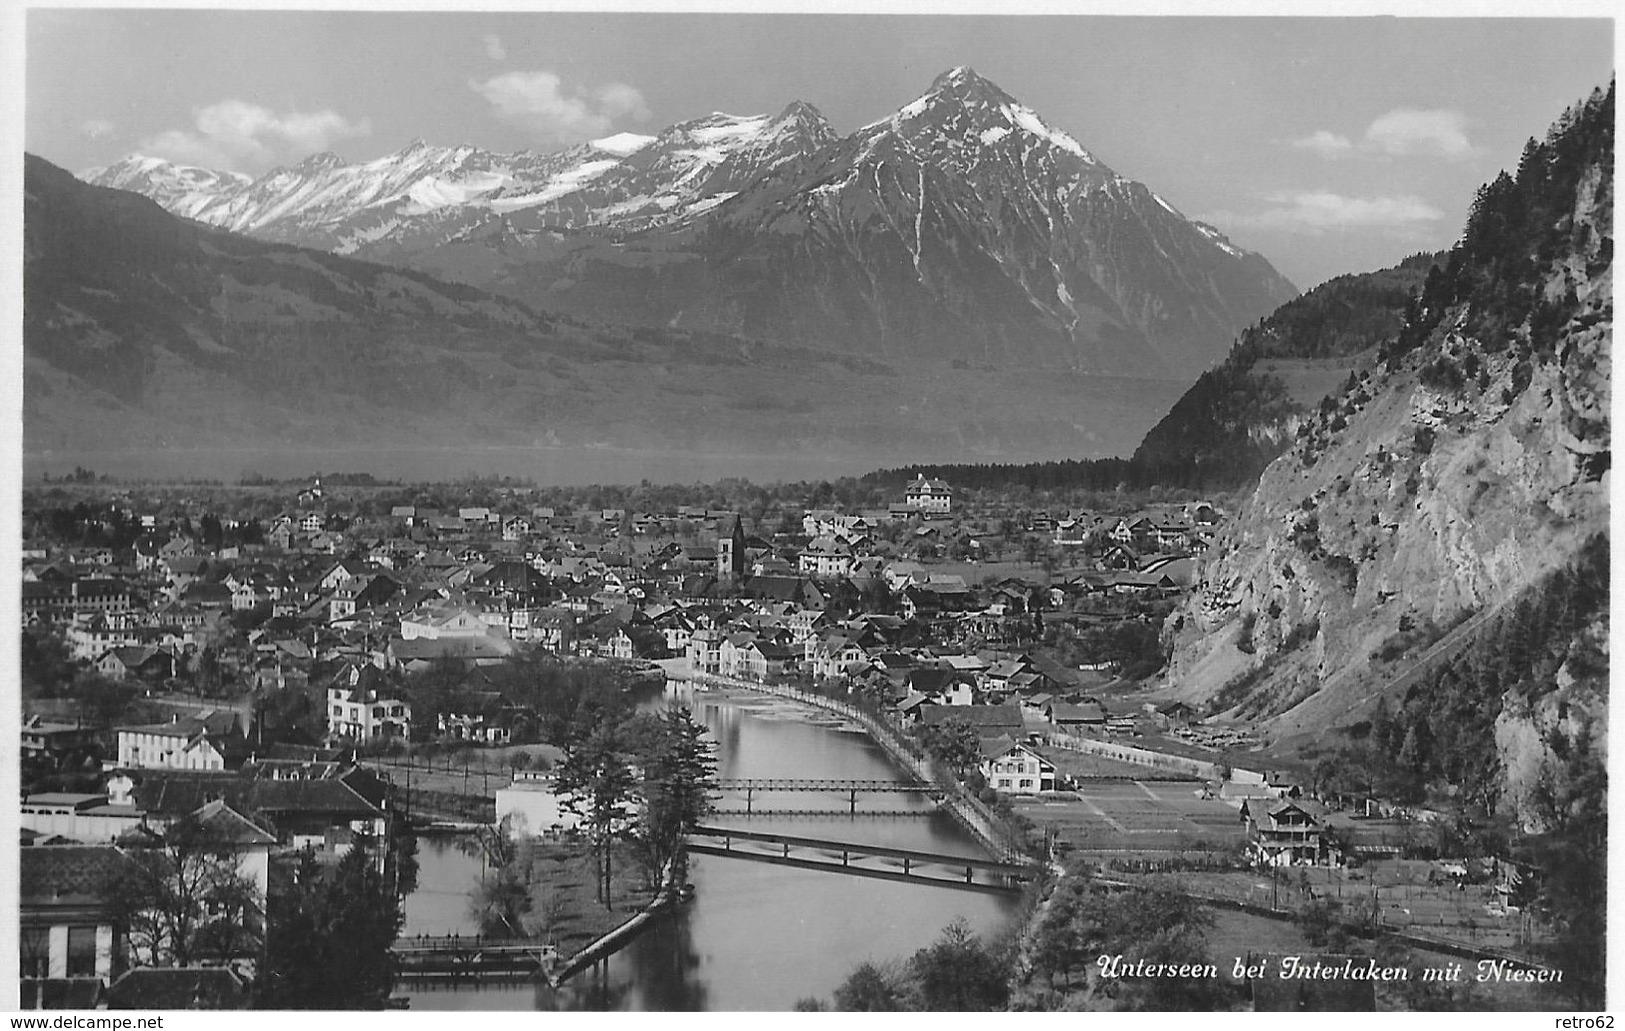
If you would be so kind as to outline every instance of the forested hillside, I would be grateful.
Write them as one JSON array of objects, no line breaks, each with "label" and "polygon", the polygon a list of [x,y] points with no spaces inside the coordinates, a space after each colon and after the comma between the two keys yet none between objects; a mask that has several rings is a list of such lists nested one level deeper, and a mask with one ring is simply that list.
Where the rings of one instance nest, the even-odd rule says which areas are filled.
[{"label": "forested hillside", "polygon": [[1252,480],[1289,445],[1298,419],[1313,407],[1315,384],[1287,382],[1274,359],[1299,359],[1298,369],[1317,368],[1341,379],[1340,370],[1328,360],[1356,358],[1395,337],[1405,324],[1406,308],[1439,256],[1425,253],[1412,256],[1394,268],[1338,277],[1287,303],[1243,334],[1222,364],[1203,374],[1149,433],[1133,455],[1133,463],[1153,480],[1216,489],[1240,486]]}]

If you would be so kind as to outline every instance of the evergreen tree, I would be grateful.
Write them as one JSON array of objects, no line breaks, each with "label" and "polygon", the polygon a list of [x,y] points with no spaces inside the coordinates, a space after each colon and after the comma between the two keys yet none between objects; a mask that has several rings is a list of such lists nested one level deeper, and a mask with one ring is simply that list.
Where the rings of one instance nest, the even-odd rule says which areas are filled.
[{"label": "evergreen tree", "polygon": [[366,841],[358,841],[325,877],[309,851],[301,856],[289,889],[272,897],[266,954],[267,968],[261,980],[260,1001],[265,1008],[342,1010],[381,1008],[392,987],[393,967],[390,951],[404,918],[397,897],[383,879]]},{"label": "evergreen tree", "polygon": [[600,707],[592,706],[585,710],[586,718],[568,744],[558,770],[555,788],[563,808],[583,818],[590,830],[598,858],[599,878],[596,897],[608,908],[613,908],[611,895],[613,834],[628,817],[636,783],[628,762],[619,724],[609,719]]},{"label": "evergreen tree", "polygon": [[686,876],[686,854],[683,848],[684,837],[713,807],[716,778],[715,746],[687,708],[673,704],[648,722],[648,733],[642,752],[643,783],[638,838],[654,872],[662,871],[671,862],[674,879]]}]

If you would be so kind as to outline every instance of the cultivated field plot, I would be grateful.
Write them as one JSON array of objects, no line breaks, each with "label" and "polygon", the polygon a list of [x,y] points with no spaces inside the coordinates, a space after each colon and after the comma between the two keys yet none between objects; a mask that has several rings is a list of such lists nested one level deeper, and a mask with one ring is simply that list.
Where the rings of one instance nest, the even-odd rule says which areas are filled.
[{"label": "cultivated field plot", "polygon": [[1016,801],[1016,810],[1035,822],[1055,829],[1059,838],[1078,849],[1093,851],[1181,851],[1195,849],[1225,849],[1245,840],[1238,811],[1217,800],[1200,798],[1195,784],[1127,781],[1086,783],[1078,790],[1053,798]]},{"label": "cultivated field plot", "polygon": [[[1111,758],[1054,747],[1038,747],[1037,751],[1056,766],[1058,774],[1078,778],[1112,777],[1128,780],[1149,775],[1147,767]],[[1193,786],[1199,786],[1194,777],[1189,781]]]},{"label": "cultivated field plot", "polygon": [[1484,885],[1459,886],[1449,883],[1429,883],[1417,869],[1425,870],[1429,864],[1406,862],[1381,863],[1356,871],[1322,867],[1295,867],[1278,871],[1190,872],[1157,875],[1159,880],[1201,897],[1229,899],[1292,914],[1316,898],[1333,902],[1341,920],[1368,925],[1374,906],[1377,925],[1433,939],[1459,942],[1516,952],[1540,940],[1542,931],[1515,911],[1509,912],[1497,904],[1494,890]]}]

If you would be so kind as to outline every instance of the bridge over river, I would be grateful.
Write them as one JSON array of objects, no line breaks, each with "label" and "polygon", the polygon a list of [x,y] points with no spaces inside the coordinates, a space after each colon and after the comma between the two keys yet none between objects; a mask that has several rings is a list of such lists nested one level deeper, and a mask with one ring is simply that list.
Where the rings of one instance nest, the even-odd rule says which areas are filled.
[{"label": "bridge over river", "polygon": [[547,972],[558,960],[557,946],[535,939],[504,939],[473,935],[420,935],[398,938],[390,951],[395,960],[397,975],[408,978],[439,978],[476,981],[489,977],[529,977]]},{"label": "bridge over river", "polygon": [[1036,864],[898,848],[818,838],[702,825],[691,830],[688,850],[692,853],[723,856],[894,881],[929,884],[965,890],[996,893],[1019,892],[1023,883],[1037,876]]},{"label": "bridge over river", "polygon": [[[721,794],[737,799],[742,796],[743,805],[722,803],[713,811],[718,815],[743,816],[865,816],[906,818],[929,816],[933,810],[916,806],[903,809],[893,805],[859,809],[860,797],[866,801],[892,800],[904,796],[927,796],[934,802],[943,798],[941,788],[924,782],[877,779],[798,778],[724,778],[716,783]],[[776,800],[766,805],[760,804],[758,795],[834,795],[841,801],[833,803],[788,803]]]}]

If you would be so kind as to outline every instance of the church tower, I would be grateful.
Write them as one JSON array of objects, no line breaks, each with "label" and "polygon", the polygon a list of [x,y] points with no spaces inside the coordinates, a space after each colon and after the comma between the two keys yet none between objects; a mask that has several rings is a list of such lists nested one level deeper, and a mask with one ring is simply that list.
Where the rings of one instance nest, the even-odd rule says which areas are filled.
[{"label": "church tower", "polygon": [[742,577],[745,566],[745,537],[741,516],[733,515],[719,521],[716,560],[716,576],[719,581],[737,581]]}]

